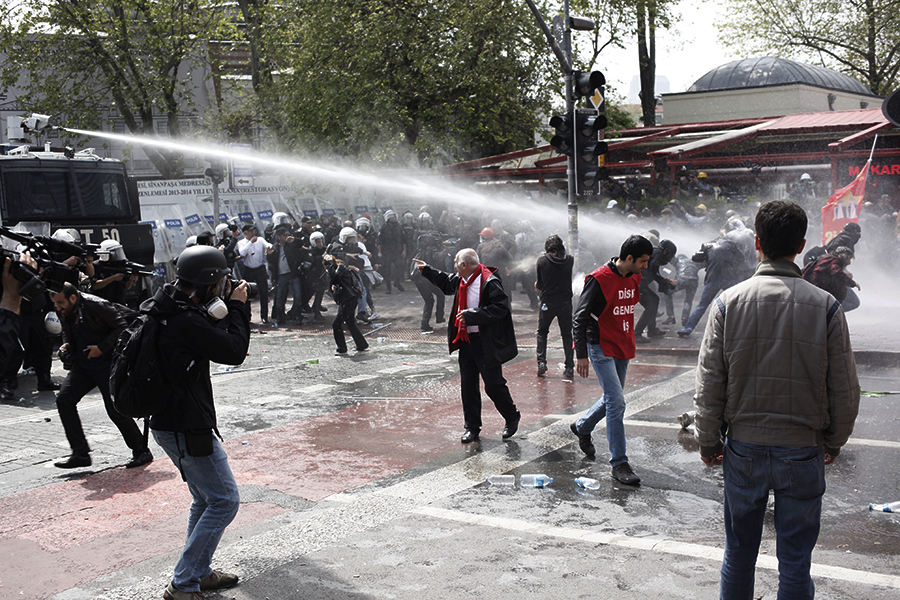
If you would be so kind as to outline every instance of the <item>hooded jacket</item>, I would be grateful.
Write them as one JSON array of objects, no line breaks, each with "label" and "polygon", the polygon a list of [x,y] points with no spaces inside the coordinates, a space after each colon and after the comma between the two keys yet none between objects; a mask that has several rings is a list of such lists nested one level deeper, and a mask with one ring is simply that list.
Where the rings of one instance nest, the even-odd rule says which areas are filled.
[{"label": "hooded jacket", "polygon": [[[517,356],[518,352],[509,299],[503,289],[501,281],[496,272],[496,268],[488,267],[492,273],[486,280],[482,279],[480,293],[480,303],[478,307],[470,307],[465,310],[467,326],[479,325],[485,365],[489,368],[497,367]],[[457,293],[461,279],[460,275],[443,272],[426,265],[421,274],[436,286],[446,295],[453,295],[454,299],[448,322],[448,345],[451,353],[459,348],[460,342],[454,343],[458,330],[455,316],[458,311],[458,302]]]},{"label": "hooded jacket", "polygon": [[560,256],[550,253],[545,253],[536,260],[536,287],[539,293],[542,304],[546,304],[549,310],[571,304],[573,295],[572,284],[574,257],[567,254]]},{"label": "hooded jacket", "polygon": [[174,384],[172,401],[167,410],[151,418],[150,427],[156,430],[175,432],[191,430],[208,430],[216,428],[216,416],[210,376],[210,361],[231,365],[239,365],[244,361],[249,345],[249,321],[243,301],[227,300],[228,316],[220,322],[211,321],[191,300],[189,296],[172,284],[166,284],[154,296],[143,303],[140,310],[161,319],[162,326],[159,335],[160,355],[167,357]]}]

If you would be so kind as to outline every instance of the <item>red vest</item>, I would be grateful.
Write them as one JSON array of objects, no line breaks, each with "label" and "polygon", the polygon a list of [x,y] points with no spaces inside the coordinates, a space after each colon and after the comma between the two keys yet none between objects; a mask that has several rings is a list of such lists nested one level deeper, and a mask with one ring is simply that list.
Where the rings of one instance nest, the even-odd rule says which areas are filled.
[{"label": "red vest", "polygon": [[624,277],[612,270],[607,264],[590,274],[600,285],[607,305],[598,317],[599,343],[605,355],[625,360],[629,360],[635,357],[634,307],[640,298],[640,289],[641,273]]}]

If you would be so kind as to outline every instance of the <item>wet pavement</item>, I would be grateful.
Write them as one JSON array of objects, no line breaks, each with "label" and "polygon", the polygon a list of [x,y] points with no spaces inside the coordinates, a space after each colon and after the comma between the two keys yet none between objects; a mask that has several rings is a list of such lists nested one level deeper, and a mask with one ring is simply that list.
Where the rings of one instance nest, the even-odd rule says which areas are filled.
[{"label": "wet pavement", "polygon": [[[213,375],[221,433],[243,497],[241,508],[218,550],[214,565],[241,575],[241,586],[208,597],[237,599],[362,598],[717,598],[723,536],[721,470],[703,466],[692,437],[675,418],[690,408],[699,335],[680,340],[671,335],[640,350],[628,371],[626,427],[629,459],[643,483],[633,489],[610,478],[603,425],[594,432],[597,459],[583,457],[568,425],[602,393],[595,379],[566,381],[555,364],[563,359],[558,334],[551,330],[551,371],[546,379],[536,378],[532,344],[537,315],[523,294],[512,293],[521,356],[503,368],[523,417],[519,433],[506,442],[499,438],[504,423],[485,397],[483,440],[465,447],[459,443],[462,426],[456,358],[447,355],[443,326],[431,335],[419,334],[419,294],[375,292],[383,328],[365,327],[373,348],[367,353],[335,358],[329,325],[256,329],[245,365]],[[160,598],[181,547],[190,497],[171,461],[161,458],[139,469],[122,469],[130,454],[93,393],[79,405],[95,460],[92,467],[65,473],[51,465],[68,452],[51,393],[35,393],[33,377],[20,377],[20,401],[0,407],[0,598],[111,599]],[[813,559],[818,598],[900,598],[900,515],[868,512],[868,503],[900,500],[900,478],[895,459],[900,443],[895,395],[863,398],[854,436],[828,471],[821,532]],[[875,327],[849,314],[864,391],[900,391],[896,325]],[[755,598],[775,598],[778,577],[770,506],[761,549]],[[545,473],[555,481],[543,489],[489,485],[486,476]],[[599,490],[577,489],[573,480],[581,475],[598,479]],[[55,362],[54,378],[65,376]]]}]

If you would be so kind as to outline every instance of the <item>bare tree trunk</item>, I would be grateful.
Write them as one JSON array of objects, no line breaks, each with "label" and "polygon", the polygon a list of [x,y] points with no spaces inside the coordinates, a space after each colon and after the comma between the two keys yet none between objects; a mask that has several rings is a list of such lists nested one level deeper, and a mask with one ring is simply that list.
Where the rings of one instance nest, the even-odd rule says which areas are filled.
[{"label": "bare tree trunk", "polygon": [[639,60],[639,74],[641,86],[641,92],[642,120],[645,126],[655,126],[656,103],[655,94],[655,28],[656,18],[655,3],[651,0],[637,3],[637,25]]}]

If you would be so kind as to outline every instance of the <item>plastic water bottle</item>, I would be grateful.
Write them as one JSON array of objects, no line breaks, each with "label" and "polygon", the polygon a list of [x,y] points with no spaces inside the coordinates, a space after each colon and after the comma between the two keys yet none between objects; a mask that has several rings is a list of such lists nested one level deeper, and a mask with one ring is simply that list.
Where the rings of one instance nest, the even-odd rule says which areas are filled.
[{"label": "plastic water bottle", "polygon": [[553,482],[553,479],[545,474],[523,474],[520,478],[520,483],[521,487],[529,487],[542,488],[546,485]]},{"label": "plastic water bottle", "polygon": [[515,485],[515,475],[511,474],[505,474],[501,475],[493,475],[486,478],[486,481],[492,485]]},{"label": "plastic water bottle", "polygon": [[890,503],[882,504],[877,504],[869,503],[869,509],[875,511],[894,513],[900,512],[900,501]]},{"label": "plastic water bottle", "polygon": [[544,312],[548,310],[547,304],[545,303],[544,302],[541,306],[541,311],[545,311]]},{"label": "plastic water bottle", "polygon": [[596,490],[600,488],[600,482],[596,479],[585,477],[579,477],[574,480],[576,485],[580,488],[592,490]]}]

